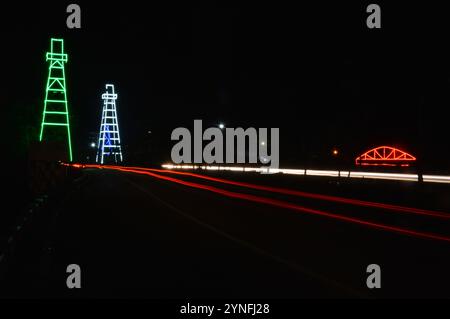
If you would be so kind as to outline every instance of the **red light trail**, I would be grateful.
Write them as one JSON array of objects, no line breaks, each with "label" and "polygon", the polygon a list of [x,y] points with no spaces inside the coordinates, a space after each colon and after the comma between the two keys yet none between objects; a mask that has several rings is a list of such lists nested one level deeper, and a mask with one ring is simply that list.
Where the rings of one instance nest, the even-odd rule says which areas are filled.
[{"label": "red light trail", "polygon": [[[183,175],[225,184],[264,191],[313,199],[328,201],[345,204],[382,209],[392,211],[441,218],[446,219],[450,219],[450,214],[434,211],[402,206],[381,203],[345,198],[334,196],[304,192],[300,191],[281,188],[265,186],[242,182],[233,181],[225,179],[212,177],[193,173],[168,170],[134,167],[126,167],[130,169],[156,172],[161,173],[166,173],[178,175]],[[119,166],[108,166],[115,168],[123,168]]]},{"label": "red light trail", "polygon": [[437,240],[441,241],[450,242],[450,237],[441,236],[436,234],[420,232],[408,229],[368,221],[356,218],[344,216],[315,209],[309,208],[279,200],[272,199],[264,197],[234,192],[207,185],[195,183],[157,174],[144,170],[139,170],[131,168],[112,166],[88,165],[84,165],[84,167],[91,168],[100,168],[128,172],[150,176],[158,179],[172,182],[193,188],[205,190],[219,194],[223,196],[255,202],[306,213],[313,215],[321,216],[361,225],[375,229],[383,230],[420,238]]}]

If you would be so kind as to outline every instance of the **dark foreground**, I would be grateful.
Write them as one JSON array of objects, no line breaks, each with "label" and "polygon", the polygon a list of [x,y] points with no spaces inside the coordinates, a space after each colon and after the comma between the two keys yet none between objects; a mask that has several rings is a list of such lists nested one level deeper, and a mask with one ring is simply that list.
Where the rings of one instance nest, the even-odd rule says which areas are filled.
[{"label": "dark foreground", "polygon": [[[450,243],[424,239],[378,230],[345,222],[232,198],[137,174],[100,170],[85,170],[83,175],[63,197],[52,200],[48,207],[32,217],[33,221],[16,245],[15,252],[9,256],[0,289],[1,297],[54,297],[185,298],[292,298],[315,297],[450,297]],[[344,212],[353,216],[369,217],[373,221],[394,223],[401,226],[438,229],[441,234],[449,234],[450,220],[424,220],[406,215],[394,215],[378,210],[299,199],[295,199],[295,203],[332,212]],[[379,264],[382,271],[382,289],[371,290],[366,287],[366,267],[370,264]],[[82,272],[82,288],[70,290],[66,287],[66,267],[70,264],[79,264]],[[227,190],[239,190],[228,186]]]}]

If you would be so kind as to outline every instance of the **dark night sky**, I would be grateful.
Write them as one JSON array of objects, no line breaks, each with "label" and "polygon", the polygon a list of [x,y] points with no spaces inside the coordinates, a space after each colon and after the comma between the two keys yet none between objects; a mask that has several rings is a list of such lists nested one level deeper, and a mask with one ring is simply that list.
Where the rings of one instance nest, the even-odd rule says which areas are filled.
[{"label": "dark night sky", "polygon": [[11,148],[22,138],[21,119],[37,122],[29,112],[34,112],[39,126],[47,69],[44,54],[49,48],[49,37],[63,37],[69,57],[66,72],[76,154],[88,145],[88,133],[98,131],[101,108],[101,94],[107,82],[114,83],[119,94],[118,106],[123,143],[130,145],[144,137],[150,128],[156,151],[162,158],[170,156],[170,131],[179,126],[192,127],[194,119],[202,119],[206,127],[222,121],[231,127],[279,127],[281,143],[280,156],[282,166],[295,167],[329,161],[331,147],[338,147],[345,158],[352,159],[361,152],[381,144],[395,145],[419,156],[430,169],[449,170],[450,147],[447,110],[450,105],[450,73],[448,45],[450,30],[445,8],[430,4],[419,6],[406,3],[386,4],[378,2],[382,7],[382,30],[369,30],[365,25],[367,3],[348,3],[344,1],[295,6],[287,2],[257,3],[247,7],[235,5],[181,6],[174,3],[163,7],[128,1],[117,4],[111,2],[79,1],[82,11],[82,30],[68,30],[65,24],[67,2],[23,4],[18,3],[3,11],[0,32],[2,39],[2,84],[1,105]]}]

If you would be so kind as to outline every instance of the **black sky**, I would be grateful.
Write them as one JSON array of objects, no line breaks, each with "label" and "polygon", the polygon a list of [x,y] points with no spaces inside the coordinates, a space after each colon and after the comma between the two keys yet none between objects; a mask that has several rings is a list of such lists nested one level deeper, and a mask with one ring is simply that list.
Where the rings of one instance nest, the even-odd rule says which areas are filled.
[{"label": "black sky", "polygon": [[221,121],[232,127],[279,127],[281,139],[280,159],[283,166],[319,165],[330,161],[330,148],[339,147],[345,159],[350,160],[369,148],[383,144],[399,146],[422,158],[428,169],[449,170],[450,147],[447,110],[450,105],[449,24],[445,8],[440,4],[382,3],[382,30],[368,30],[365,24],[367,3],[323,2],[314,4],[281,2],[255,3],[247,6],[228,3],[186,6],[171,2],[164,6],[148,5],[142,1],[117,3],[96,1],[78,2],[82,11],[82,30],[69,30],[66,26],[66,2],[43,2],[30,4],[16,3],[3,11],[0,33],[2,38],[2,114],[9,119],[3,128],[10,136],[11,148],[22,138],[21,118],[39,125],[48,66],[44,58],[51,37],[64,37],[69,60],[66,70],[75,152],[81,153],[88,145],[89,132],[98,131],[101,108],[100,96],[107,82],[114,83],[119,94],[118,105],[123,142],[131,147],[146,137],[146,132],[151,129],[155,154],[159,158],[170,157],[170,131],[179,126],[191,127],[194,119],[203,119],[205,127]]}]

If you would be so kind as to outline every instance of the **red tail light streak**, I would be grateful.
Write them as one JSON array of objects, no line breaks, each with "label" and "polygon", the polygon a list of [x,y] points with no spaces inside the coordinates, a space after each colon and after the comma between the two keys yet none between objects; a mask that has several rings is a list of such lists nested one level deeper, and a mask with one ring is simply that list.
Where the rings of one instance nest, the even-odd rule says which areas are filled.
[{"label": "red tail light streak", "polygon": [[[217,187],[183,180],[154,173],[152,171],[164,173],[169,172],[165,170],[150,169],[146,168],[142,169],[128,167],[89,165],[85,165],[86,168],[100,168],[120,171],[149,176],[158,179],[175,183],[189,187],[209,191],[224,196],[273,206],[318,216],[330,218],[336,220],[360,225],[374,229],[382,230],[415,237],[425,239],[429,239],[447,242],[450,242],[450,237],[436,234],[417,231],[405,228],[399,227],[368,221],[361,219],[323,211],[306,207],[280,200],[221,189]],[[262,190],[268,190],[272,189],[265,186],[256,185],[231,181],[227,181],[227,183],[236,183],[247,186],[249,185],[256,186]],[[222,181],[221,179],[195,174],[211,181]],[[438,214],[434,217],[443,217],[448,218],[448,215],[436,212],[432,212]],[[386,209],[386,204],[371,203],[371,204],[381,205],[375,207]],[[387,205],[392,209],[392,207],[411,210],[416,210],[411,208],[405,208],[398,206]],[[310,195],[319,196],[318,199],[322,199],[323,195],[306,193]],[[182,172],[180,175],[189,175],[193,173]],[[362,201],[351,200],[350,204]],[[417,210],[421,212],[431,212]],[[334,199],[343,199],[335,197]]]},{"label": "red tail light streak", "polygon": [[[326,201],[352,205],[382,209],[397,212],[414,214],[434,217],[446,219],[450,219],[450,214],[446,213],[409,207],[373,202],[339,197],[313,193],[281,188],[267,186],[235,181],[203,175],[187,172],[182,172],[171,170],[166,170],[136,167],[128,167],[128,169],[147,171],[162,173],[167,173],[171,174],[189,176],[210,181],[236,186],[258,190],[282,194]],[[115,168],[122,168],[118,166],[111,166]]]}]

